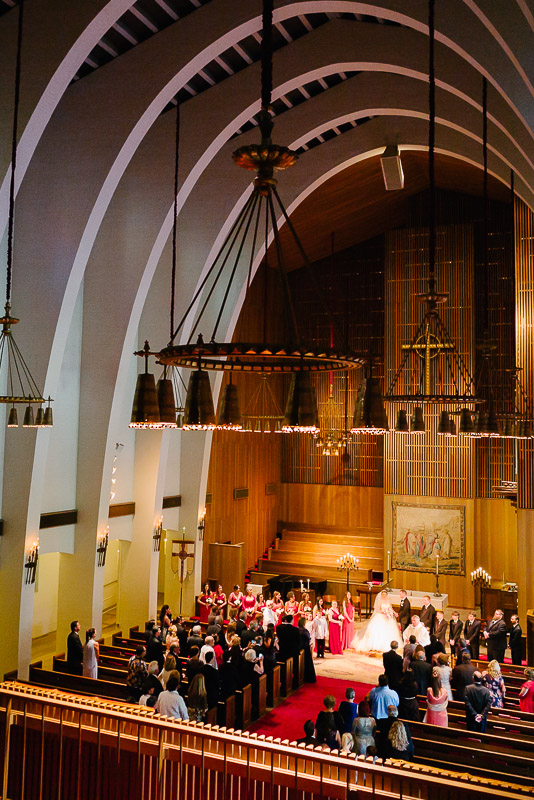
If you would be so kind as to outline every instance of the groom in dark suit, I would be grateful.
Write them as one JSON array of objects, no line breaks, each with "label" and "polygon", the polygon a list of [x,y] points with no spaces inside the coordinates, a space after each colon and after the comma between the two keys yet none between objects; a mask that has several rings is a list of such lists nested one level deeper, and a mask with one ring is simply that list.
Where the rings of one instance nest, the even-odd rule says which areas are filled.
[{"label": "groom in dark suit", "polygon": [[486,640],[488,662],[494,659],[501,663],[504,661],[504,656],[507,644],[507,631],[506,624],[504,620],[504,612],[500,609],[496,609],[494,616],[484,632],[484,636]]},{"label": "groom in dark suit", "polygon": [[405,590],[400,590],[400,603],[398,615],[398,621],[401,627],[402,633],[411,622],[411,606],[410,602],[407,598],[407,594]]}]

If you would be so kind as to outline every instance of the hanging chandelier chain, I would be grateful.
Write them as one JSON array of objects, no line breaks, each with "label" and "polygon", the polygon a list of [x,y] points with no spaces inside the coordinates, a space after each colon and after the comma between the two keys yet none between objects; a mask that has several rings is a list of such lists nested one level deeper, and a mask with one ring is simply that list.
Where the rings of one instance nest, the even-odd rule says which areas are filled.
[{"label": "hanging chandelier chain", "polygon": [[273,40],[272,36],[273,16],[273,0],[263,0],[262,23],[262,41],[261,64],[261,104],[263,109],[268,109],[271,105],[273,81]]},{"label": "hanging chandelier chain", "polygon": [[488,135],[487,112],[487,80],[485,75],[482,80],[482,98],[483,120],[483,226],[484,248],[483,252],[484,256],[483,264],[484,274],[484,303],[483,310],[484,330],[483,334],[486,341],[489,336],[489,268],[488,245],[488,222],[489,212],[488,189]]},{"label": "hanging chandelier chain", "polygon": [[177,102],[176,112],[175,135],[175,154],[174,177],[173,223],[172,240],[172,258],[171,281],[170,320],[170,336],[172,341],[174,329],[175,309],[176,278],[177,262],[177,228],[178,206],[178,183],[179,161],[179,144],[180,122],[180,104]]},{"label": "hanging chandelier chain", "polygon": [[436,207],[435,166],[435,84],[435,65],[434,61],[435,35],[434,16],[435,0],[429,0],[428,26],[429,30],[429,129],[428,133],[429,161],[429,179],[430,189],[429,212],[430,221],[429,230],[429,290],[433,293],[435,286],[436,229]]},{"label": "hanging chandelier chain", "polygon": [[20,95],[21,73],[22,38],[23,26],[23,14],[24,0],[20,0],[19,5],[15,81],[13,121],[11,149],[11,167],[9,201],[7,252],[6,295],[6,303],[10,303],[11,299],[13,252],[14,216],[15,198],[15,178],[17,151],[18,127],[18,118]]},{"label": "hanging chandelier chain", "polygon": [[273,193],[277,194],[273,188],[273,192],[269,192],[267,198],[271,220],[272,229],[274,238],[277,257],[278,269],[289,313],[296,345],[300,345],[301,341],[299,331],[296,314],[293,301],[291,294],[282,250],[274,205],[272,197]]}]

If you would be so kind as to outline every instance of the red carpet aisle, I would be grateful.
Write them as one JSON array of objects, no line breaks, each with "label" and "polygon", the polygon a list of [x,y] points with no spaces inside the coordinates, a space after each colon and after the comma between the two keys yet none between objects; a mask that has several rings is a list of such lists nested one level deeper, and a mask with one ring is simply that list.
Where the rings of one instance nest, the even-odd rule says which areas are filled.
[{"label": "red carpet aisle", "polygon": [[316,684],[306,684],[259,721],[251,725],[248,731],[280,738],[293,740],[303,736],[303,726],[305,721],[310,718],[315,721],[318,713],[323,708],[322,699],[329,694],[334,695],[338,705],[345,697],[345,689],[350,686],[355,689],[357,703],[372,689],[372,685],[346,680],[335,679],[318,676]]}]

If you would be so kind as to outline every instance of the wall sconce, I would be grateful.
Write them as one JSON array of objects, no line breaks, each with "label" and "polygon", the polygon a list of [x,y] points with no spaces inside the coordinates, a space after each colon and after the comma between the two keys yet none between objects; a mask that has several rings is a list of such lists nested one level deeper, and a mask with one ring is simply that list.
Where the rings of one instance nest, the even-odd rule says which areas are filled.
[{"label": "wall sconce", "polygon": [[162,531],[163,529],[163,518],[161,515],[158,521],[154,530],[153,539],[153,551],[160,553]]},{"label": "wall sconce", "polygon": [[204,508],[199,518],[198,525],[199,540],[202,541],[204,538],[205,525],[206,509]]},{"label": "wall sconce", "polygon": [[26,570],[25,579],[25,584],[34,584],[36,579],[36,571],[39,555],[39,539],[33,543],[32,548],[28,551],[24,569]]},{"label": "wall sconce", "polygon": [[97,566],[101,567],[105,566],[109,539],[109,527],[106,527],[103,533],[99,535],[97,542],[97,551],[98,557]]}]

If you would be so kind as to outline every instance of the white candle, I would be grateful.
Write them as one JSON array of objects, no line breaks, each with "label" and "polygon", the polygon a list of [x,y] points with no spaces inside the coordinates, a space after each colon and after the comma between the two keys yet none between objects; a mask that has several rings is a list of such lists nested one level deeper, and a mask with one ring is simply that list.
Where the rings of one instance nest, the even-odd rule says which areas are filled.
[{"label": "white candle", "polygon": [[439,555],[436,555],[436,576],[439,576]]},{"label": "white candle", "polygon": [[391,567],[391,555],[389,549],[387,552],[387,571],[390,571]]}]

